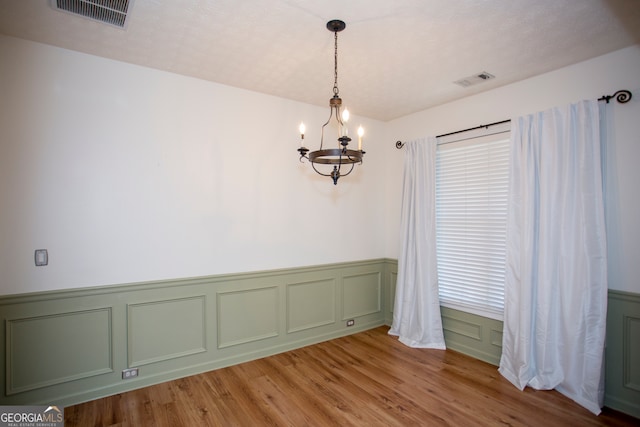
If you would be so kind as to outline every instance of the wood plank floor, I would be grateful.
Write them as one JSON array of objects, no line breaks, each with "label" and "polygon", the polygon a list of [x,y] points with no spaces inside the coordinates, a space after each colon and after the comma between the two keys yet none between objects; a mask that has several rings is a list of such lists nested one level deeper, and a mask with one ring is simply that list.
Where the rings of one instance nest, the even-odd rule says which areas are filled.
[{"label": "wood plank floor", "polygon": [[388,326],[368,331],[246,363],[185,378],[65,408],[65,426],[305,426],[541,426],[639,426],[640,420],[606,409],[598,417],[555,391],[518,390],[499,374],[496,367],[450,350],[445,351],[408,348],[387,334]]}]

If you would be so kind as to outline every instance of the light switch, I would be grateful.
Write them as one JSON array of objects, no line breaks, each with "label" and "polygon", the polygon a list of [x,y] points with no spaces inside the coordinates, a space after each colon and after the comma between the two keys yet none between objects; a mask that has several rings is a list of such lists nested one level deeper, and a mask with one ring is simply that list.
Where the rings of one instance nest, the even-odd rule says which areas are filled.
[{"label": "light switch", "polygon": [[48,263],[48,253],[46,249],[39,249],[35,250],[35,265],[38,266],[46,266]]}]

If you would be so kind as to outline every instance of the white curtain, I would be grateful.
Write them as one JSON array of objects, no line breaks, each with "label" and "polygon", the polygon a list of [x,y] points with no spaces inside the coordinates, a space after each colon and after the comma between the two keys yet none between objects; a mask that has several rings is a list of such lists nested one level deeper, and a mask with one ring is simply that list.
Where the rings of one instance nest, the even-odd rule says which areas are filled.
[{"label": "white curtain", "polygon": [[603,401],[603,364],[607,300],[607,256],[603,200],[598,101],[584,101],[579,103],[518,118],[512,121],[509,206],[507,232],[507,264],[503,342],[499,372],[521,390],[528,386],[538,389],[555,389],[598,415]]},{"label": "white curtain", "polygon": [[389,334],[398,336],[400,341],[409,347],[445,349],[440,310],[438,290],[436,253],[435,202],[435,178],[436,140],[433,136],[425,139],[408,142],[405,146],[404,175],[402,201],[401,226],[401,246],[398,265],[393,322]]}]

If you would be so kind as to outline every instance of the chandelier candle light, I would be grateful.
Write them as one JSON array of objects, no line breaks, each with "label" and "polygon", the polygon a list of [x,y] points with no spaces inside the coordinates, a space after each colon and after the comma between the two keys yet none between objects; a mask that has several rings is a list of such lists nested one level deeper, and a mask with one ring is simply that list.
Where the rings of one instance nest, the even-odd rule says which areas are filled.
[{"label": "chandelier candle light", "polygon": [[[352,140],[348,135],[348,129],[349,111],[345,108],[341,114],[342,100],[339,96],[338,82],[337,53],[338,49],[337,42],[339,32],[345,29],[346,25],[342,20],[332,20],[327,23],[327,29],[334,33],[335,44],[334,51],[334,76],[333,97],[329,100],[330,110],[330,116],[326,123],[322,126],[320,146],[318,150],[312,151],[305,147],[304,135],[306,129],[304,123],[300,123],[301,147],[297,150],[300,154],[300,161],[306,158],[311,164],[315,172],[323,176],[331,177],[336,186],[339,177],[349,175],[353,170],[356,163],[362,164],[362,158],[365,153],[362,149],[364,130],[361,125],[357,130],[358,140],[358,147],[356,151],[347,147]],[[334,115],[338,131],[338,148],[323,148],[324,131]],[[333,165],[333,170],[327,174],[315,166],[320,165]],[[345,174],[342,170],[343,165],[347,165],[348,170]]]}]

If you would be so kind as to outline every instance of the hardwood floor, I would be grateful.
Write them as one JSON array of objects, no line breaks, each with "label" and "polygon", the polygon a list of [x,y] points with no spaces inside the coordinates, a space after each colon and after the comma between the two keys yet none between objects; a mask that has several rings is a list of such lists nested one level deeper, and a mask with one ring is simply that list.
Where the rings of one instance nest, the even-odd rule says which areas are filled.
[{"label": "hardwood floor", "polygon": [[387,334],[387,326],[246,363],[193,376],[65,408],[65,426],[370,426],[471,426],[639,426],[640,420],[606,409],[598,417],[555,391],[518,390],[499,374],[496,367],[450,350],[445,351],[408,348]]}]

